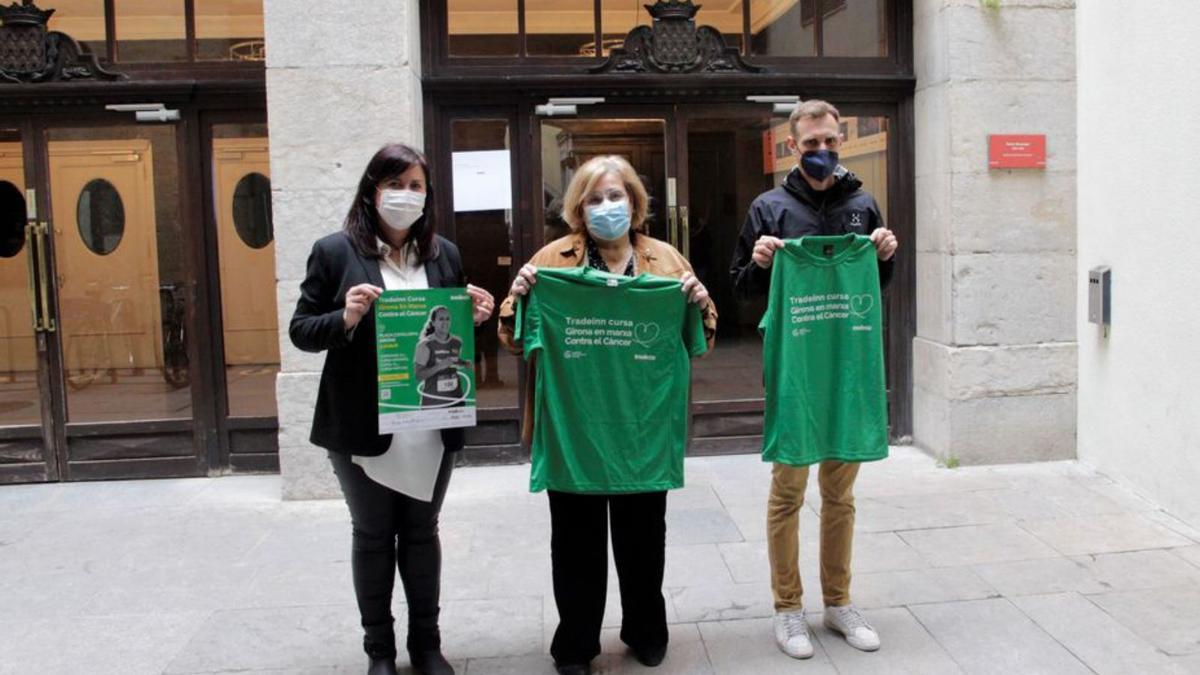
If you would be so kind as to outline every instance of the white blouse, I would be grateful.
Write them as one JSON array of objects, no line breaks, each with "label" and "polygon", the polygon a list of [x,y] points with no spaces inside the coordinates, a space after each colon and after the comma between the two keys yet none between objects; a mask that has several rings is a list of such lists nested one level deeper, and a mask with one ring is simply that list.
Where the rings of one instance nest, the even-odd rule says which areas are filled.
[{"label": "white blouse", "polygon": [[[391,446],[382,455],[370,457],[354,455],[352,461],[362,467],[369,479],[407,496],[424,501],[431,501],[444,452],[440,430],[418,430],[392,434]],[[410,251],[403,264],[396,263],[388,256],[392,248],[380,239],[378,244],[382,256],[379,263],[385,290],[413,290],[429,288],[428,280],[422,263],[418,260],[414,251]]]}]

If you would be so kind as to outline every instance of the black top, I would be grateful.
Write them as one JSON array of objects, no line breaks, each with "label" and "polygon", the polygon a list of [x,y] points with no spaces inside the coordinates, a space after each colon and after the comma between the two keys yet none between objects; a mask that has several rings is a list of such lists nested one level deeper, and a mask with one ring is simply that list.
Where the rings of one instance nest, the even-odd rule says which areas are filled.
[{"label": "black top", "polygon": [[[334,452],[367,456],[383,455],[391,444],[392,434],[380,435],[378,431],[377,364],[374,313],[368,311],[351,335],[347,333],[343,318],[346,291],[362,282],[384,287],[378,259],[363,257],[343,232],[322,237],[313,245],[299,299],[289,327],[290,340],[299,349],[310,352],[327,351],[315,408],[310,442]],[[466,286],[459,253],[455,245],[441,236],[436,236],[434,257],[423,264],[430,288]],[[458,451],[463,447],[463,429],[443,429],[441,433],[446,452]]]},{"label": "black top", "polygon": [[[736,292],[741,297],[765,294],[769,286],[770,270],[761,268],[752,260],[753,247],[762,234],[790,240],[812,235],[868,234],[885,225],[875,198],[861,188],[863,183],[851,172],[839,165],[835,173],[835,181],[829,189],[819,192],[812,189],[795,167],[787,176],[783,184],[757,197],[752,203],[736,247],[730,271]],[[893,260],[879,262],[880,286],[886,286],[892,277]]]},{"label": "black top", "polygon": [[[585,237],[587,258],[587,266],[593,269],[605,272],[610,272],[608,265],[604,260],[600,252],[598,247],[590,237]],[[631,277],[635,276],[635,265],[634,260],[637,255],[631,255],[621,275]]]}]

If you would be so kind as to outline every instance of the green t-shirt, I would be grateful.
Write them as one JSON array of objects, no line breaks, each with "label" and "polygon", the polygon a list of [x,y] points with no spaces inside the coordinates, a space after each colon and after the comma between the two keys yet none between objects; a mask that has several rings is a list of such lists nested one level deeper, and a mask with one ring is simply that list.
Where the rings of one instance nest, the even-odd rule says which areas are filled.
[{"label": "green t-shirt", "polygon": [[537,359],[530,491],[548,489],[565,492],[610,494],[654,491],[683,487],[683,457],[687,445],[690,374],[690,356],[702,355],[707,348],[699,309],[685,300],[679,280],[644,274],[631,278],[581,267],[538,270],[537,283],[517,307],[515,339],[522,341],[526,359]]},{"label": "green t-shirt", "polygon": [[855,462],[884,459],[888,452],[888,437],[880,285],[874,245],[867,237],[852,235],[811,236],[785,242],[785,247],[776,252],[771,274],[768,308],[759,325],[764,341],[765,413],[763,447],[763,461],[803,466],[827,460]]}]

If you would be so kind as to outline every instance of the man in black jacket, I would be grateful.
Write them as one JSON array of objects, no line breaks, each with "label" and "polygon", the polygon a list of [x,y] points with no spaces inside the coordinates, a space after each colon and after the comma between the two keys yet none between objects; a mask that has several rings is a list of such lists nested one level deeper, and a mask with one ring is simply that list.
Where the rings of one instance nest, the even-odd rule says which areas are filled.
[{"label": "man in black jacket", "polygon": [[[811,100],[800,104],[789,119],[791,134],[786,144],[799,163],[786,177],[784,184],[757,197],[752,203],[735,252],[731,272],[736,293],[742,297],[767,293],[775,251],[784,246],[783,240],[812,235],[859,234],[870,237],[877,251],[881,284],[887,285],[892,273],[892,259],[898,246],[895,235],[885,227],[876,199],[861,189],[862,182],[837,161],[841,138],[838,110],[825,101]],[[877,633],[850,603],[849,590],[854,518],[853,487],[859,464],[827,461],[820,463],[819,485],[822,498],[820,556],[825,626],[843,635],[852,647],[872,652],[881,646]],[[803,607],[798,555],[799,510],[802,506],[810,468],[776,463],[773,467],[768,510],[768,546],[775,606],[774,633],[780,649],[793,658],[809,658],[814,654]]]}]

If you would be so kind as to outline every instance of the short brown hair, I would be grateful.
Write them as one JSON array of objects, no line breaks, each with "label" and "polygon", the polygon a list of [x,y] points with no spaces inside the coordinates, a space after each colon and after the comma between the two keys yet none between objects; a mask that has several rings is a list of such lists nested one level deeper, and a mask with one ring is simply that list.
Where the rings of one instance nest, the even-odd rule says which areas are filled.
[{"label": "short brown hair", "polygon": [[614,155],[601,155],[589,159],[575,173],[564,195],[561,217],[569,226],[572,232],[582,232],[586,226],[586,220],[584,214],[584,204],[588,196],[602,177],[610,173],[618,175],[624,182],[630,203],[631,230],[640,231],[647,215],[649,198],[643,183],[629,162],[622,157]]},{"label": "short brown hair", "polygon": [[789,117],[789,130],[794,138],[796,135],[796,124],[799,120],[804,118],[817,119],[822,119],[827,115],[832,115],[835,121],[840,121],[840,114],[837,108],[828,102],[820,99],[811,99],[798,104]]}]

